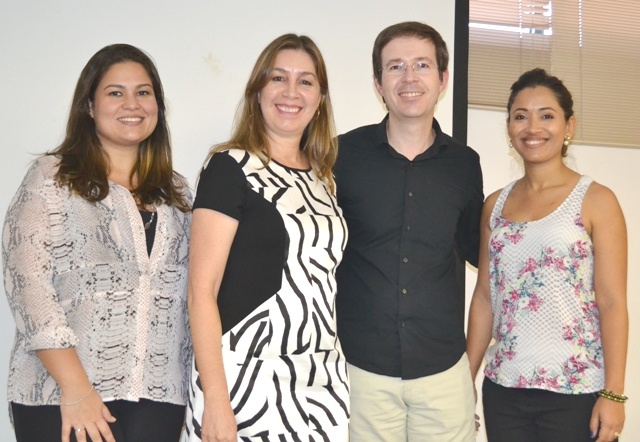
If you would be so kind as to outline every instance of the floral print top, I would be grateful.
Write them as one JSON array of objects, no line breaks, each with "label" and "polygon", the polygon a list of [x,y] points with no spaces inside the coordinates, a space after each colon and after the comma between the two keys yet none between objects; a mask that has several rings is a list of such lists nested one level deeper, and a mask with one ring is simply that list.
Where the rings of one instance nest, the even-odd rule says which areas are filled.
[{"label": "floral print top", "polygon": [[583,175],[566,200],[554,211],[543,219],[527,222],[511,222],[502,216],[503,205],[515,183],[511,183],[503,189],[492,212],[490,221],[491,233],[489,241],[491,303],[493,312],[493,337],[496,341],[487,349],[485,375],[494,382],[506,387],[519,388],[537,388],[565,394],[577,394],[595,392],[604,387],[604,365],[598,312],[593,287],[593,244],[582,223],[581,208],[585,193],[593,180]]}]

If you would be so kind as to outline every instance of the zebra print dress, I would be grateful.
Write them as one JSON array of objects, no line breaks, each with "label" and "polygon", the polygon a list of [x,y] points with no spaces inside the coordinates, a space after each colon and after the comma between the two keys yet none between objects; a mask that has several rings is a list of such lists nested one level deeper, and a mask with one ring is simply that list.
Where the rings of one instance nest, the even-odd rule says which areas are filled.
[{"label": "zebra print dress", "polygon": [[[238,427],[238,441],[346,441],[348,437],[349,399],[346,363],[336,332],[335,299],[335,270],[341,259],[347,238],[346,225],[335,199],[313,171],[288,168],[272,160],[266,169],[256,156],[240,150],[231,150],[214,155],[201,173],[193,209],[206,208],[224,213],[240,221],[231,250],[218,298],[223,334],[223,359],[231,403]],[[187,417],[188,441],[200,441],[200,427],[204,404],[197,368],[193,363]]]}]

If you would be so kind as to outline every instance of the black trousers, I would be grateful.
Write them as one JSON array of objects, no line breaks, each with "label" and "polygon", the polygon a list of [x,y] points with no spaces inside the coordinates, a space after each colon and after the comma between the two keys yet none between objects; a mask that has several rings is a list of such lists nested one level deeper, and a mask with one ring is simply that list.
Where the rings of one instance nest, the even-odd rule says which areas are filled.
[{"label": "black trousers", "polygon": [[485,377],[482,388],[484,413],[488,442],[584,442],[593,441],[589,426],[592,410],[598,397],[597,393],[581,394],[562,394],[539,389],[502,387]]},{"label": "black trousers", "polygon": [[[138,402],[120,400],[104,402],[117,421],[110,425],[111,430],[117,442],[178,442],[183,428],[186,407],[178,405],[147,400],[142,399]],[[11,402],[15,434],[17,442],[60,442],[62,423],[59,406],[28,406]],[[71,431],[71,441],[76,442],[74,431]]]}]

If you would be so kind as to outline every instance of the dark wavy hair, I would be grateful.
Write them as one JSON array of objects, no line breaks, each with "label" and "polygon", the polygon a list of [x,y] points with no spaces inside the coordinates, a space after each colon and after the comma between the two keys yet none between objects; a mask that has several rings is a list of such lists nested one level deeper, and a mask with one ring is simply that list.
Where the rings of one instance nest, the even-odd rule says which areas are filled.
[{"label": "dark wavy hair", "polygon": [[70,190],[90,202],[100,201],[106,197],[109,191],[108,176],[110,167],[108,158],[98,138],[94,120],[90,115],[90,107],[94,99],[96,88],[108,70],[115,64],[126,62],[138,63],[145,69],[151,80],[158,109],[158,119],[157,124],[151,135],[139,144],[138,158],[131,175],[138,174],[138,186],[132,192],[141,205],[167,204],[175,207],[184,212],[191,209],[184,193],[185,180],[173,171],[170,138],[166,117],[166,110],[163,89],[157,69],[150,56],[136,47],[126,44],[114,44],[104,47],[92,56],[80,74],[75,90],[66,129],[65,140],[55,149],[45,154],[59,157],[59,168],[55,177],[58,183],[68,186]]},{"label": "dark wavy hair", "polygon": [[300,147],[310,161],[311,166],[320,178],[326,182],[332,192],[336,191],[332,172],[337,156],[337,142],[331,101],[329,93],[327,69],[319,48],[307,35],[285,34],[270,42],[258,57],[246,86],[243,99],[239,107],[231,137],[228,141],[212,147],[209,156],[216,152],[232,148],[248,151],[258,156],[266,167],[271,159],[267,134],[264,120],[259,103],[259,94],[267,84],[277,56],[282,50],[301,50],[308,54],[314,63],[316,74],[322,97],[316,115],[306,127],[301,140]]}]

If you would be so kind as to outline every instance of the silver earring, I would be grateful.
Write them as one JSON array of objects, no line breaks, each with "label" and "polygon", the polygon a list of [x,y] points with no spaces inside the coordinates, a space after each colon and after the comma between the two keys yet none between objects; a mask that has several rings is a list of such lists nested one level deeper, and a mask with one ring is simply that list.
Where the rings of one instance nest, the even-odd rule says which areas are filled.
[{"label": "silver earring", "polygon": [[512,141],[513,140],[509,140],[509,146],[510,148],[514,148]]}]

